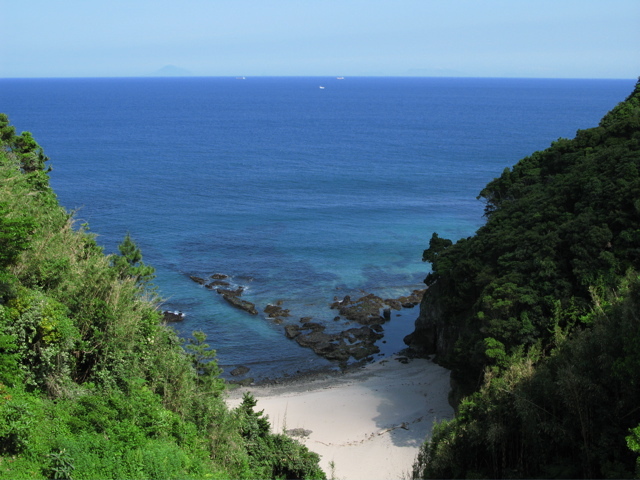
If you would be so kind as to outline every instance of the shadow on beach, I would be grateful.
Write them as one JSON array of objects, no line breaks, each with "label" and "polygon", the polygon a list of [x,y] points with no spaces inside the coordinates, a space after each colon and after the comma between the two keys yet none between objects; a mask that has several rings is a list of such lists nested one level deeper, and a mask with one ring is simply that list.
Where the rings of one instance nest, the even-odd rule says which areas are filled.
[{"label": "shadow on beach", "polygon": [[388,434],[392,440],[393,444],[398,447],[420,447],[431,432],[434,424],[439,420],[452,418],[453,410],[448,403],[448,394],[450,386],[449,371],[433,363],[425,361],[420,361],[423,370],[407,364],[405,369],[399,369],[397,375],[392,384],[380,387],[374,383],[371,387],[371,394],[380,399],[377,408],[378,413],[374,420],[378,429],[378,435]]}]

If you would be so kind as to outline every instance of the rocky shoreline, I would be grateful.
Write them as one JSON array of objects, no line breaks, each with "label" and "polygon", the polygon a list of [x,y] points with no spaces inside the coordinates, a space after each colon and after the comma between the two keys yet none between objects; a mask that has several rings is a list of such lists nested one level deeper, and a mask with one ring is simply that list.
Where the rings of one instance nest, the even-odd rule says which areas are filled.
[{"label": "rocky shoreline", "polygon": [[[335,297],[333,303],[327,305],[327,312],[334,321],[346,320],[345,324],[327,330],[327,323],[316,323],[311,316],[301,316],[295,321],[289,309],[283,307],[284,301],[274,302],[260,308],[253,303],[241,298],[245,290],[244,286],[232,286],[229,274],[215,273],[206,278],[189,275],[191,280],[201,286],[217,293],[232,306],[253,316],[258,315],[260,310],[264,313],[264,317],[277,325],[282,325],[284,335],[304,348],[308,348],[318,355],[338,365],[342,371],[354,364],[358,365],[372,360],[372,356],[381,350],[374,344],[383,337],[383,325],[391,320],[391,311],[412,308],[420,303],[426,289],[412,291],[409,295],[385,299],[370,293],[354,298],[348,295],[340,299]],[[165,322],[180,321],[184,318],[184,313],[164,311]],[[239,365],[229,373],[235,377],[241,377],[249,371],[247,367]],[[254,383],[251,377],[242,379],[233,379],[228,382],[244,385]]]}]

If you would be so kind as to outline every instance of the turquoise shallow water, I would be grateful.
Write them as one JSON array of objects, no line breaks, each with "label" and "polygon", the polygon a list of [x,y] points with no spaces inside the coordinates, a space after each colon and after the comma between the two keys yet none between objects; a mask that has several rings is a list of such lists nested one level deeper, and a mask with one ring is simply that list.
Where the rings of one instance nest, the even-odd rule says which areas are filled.
[{"label": "turquoise shallow water", "polygon": [[[573,137],[577,129],[595,126],[601,117],[633,89],[634,80],[568,80],[381,78],[248,78],[244,80],[229,78],[41,79],[0,79],[0,111],[7,113],[19,131],[30,130],[52,160],[51,182],[62,204],[77,211],[78,222],[88,222],[107,252],[114,252],[127,231],[141,247],[146,261],[157,269],[157,283],[167,309],[183,311],[187,318],[176,327],[183,336],[197,329],[205,331],[227,371],[239,364],[250,366],[253,377],[275,376],[324,366],[329,363],[284,337],[282,325],[235,310],[214,293],[190,281],[189,275],[207,276],[218,272],[231,275],[233,283],[247,287],[243,297],[261,306],[281,299],[292,312],[291,322],[308,315],[335,328],[328,305],[334,298],[363,291],[395,297],[420,287],[429,267],[420,260],[432,232],[454,239],[470,235],[481,225],[483,205],[475,197],[486,183],[521,158],[561,137]],[[402,348],[401,338],[410,332],[418,310],[405,310],[385,326],[384,355]]]}]

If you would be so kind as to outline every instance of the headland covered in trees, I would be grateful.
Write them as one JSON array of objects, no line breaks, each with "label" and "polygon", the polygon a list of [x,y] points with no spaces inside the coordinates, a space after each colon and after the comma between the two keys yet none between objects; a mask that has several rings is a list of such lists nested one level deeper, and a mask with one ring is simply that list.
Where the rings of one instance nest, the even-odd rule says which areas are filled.
[{"label": "headland covered in trees", "polygon": [[414,478],[622,478],[640,474],[640,289],[640,79],[631,95],[604,116],[597,127],[578,131],[574,139],[558,139],[548,148],[523,159],[487,185],[478,196],[486,201],[486,223],[474,236],[453,242],[434,234],[423,257],[433,268],[425,281],[428,286],[414,332],[405,340],[415,349],[437,356],[439,363],[452,369],[457,418],[437,425],[414,467]]},{"label": "headland covered in trees", "polygon": [[272,434],[268,420],[255,409],[255,400],[248,394],[233,411],[226,406],[223,396],[225,387],[204,334],[197,332],[185,343],[161,322],[152,285],[153,269],[144,264],[138,247],[127,237],[120,247],[121,255],[105,255],[85,226],[74,228],[74,218],[61,207],[49,183],[46,155],[29,132],[17,135],[6,115],[0,113],[0,478],[114,479],[185,478],[325,478],[316,454],[284,434]]}]

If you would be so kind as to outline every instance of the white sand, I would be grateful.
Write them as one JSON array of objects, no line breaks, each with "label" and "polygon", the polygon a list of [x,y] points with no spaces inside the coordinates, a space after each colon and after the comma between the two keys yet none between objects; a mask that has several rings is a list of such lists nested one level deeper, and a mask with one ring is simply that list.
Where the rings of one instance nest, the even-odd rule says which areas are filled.
[{"label": "white sand", "polygon": [[[409,478],[411,469],[420,446],[431,432],[434,421],[453,417],[453,410],[446,401],[449,390],[449,371],[425,359],[414,359],[404,365],[393,357],[339,376],[329,376],[299,383],[272,386],[240,388],[229,393],[228,404],[234,407],[240,403],[243,393],[250,390],[258,401],[256,411],[263,410],[268,415],[274,432],[299,428],[312,431],[307,437],[299,438],[309,449],[321,455],[321,466],[328,476],[343,480],[364,480]],[[329,462],[335,463],[332,472]]]}]

